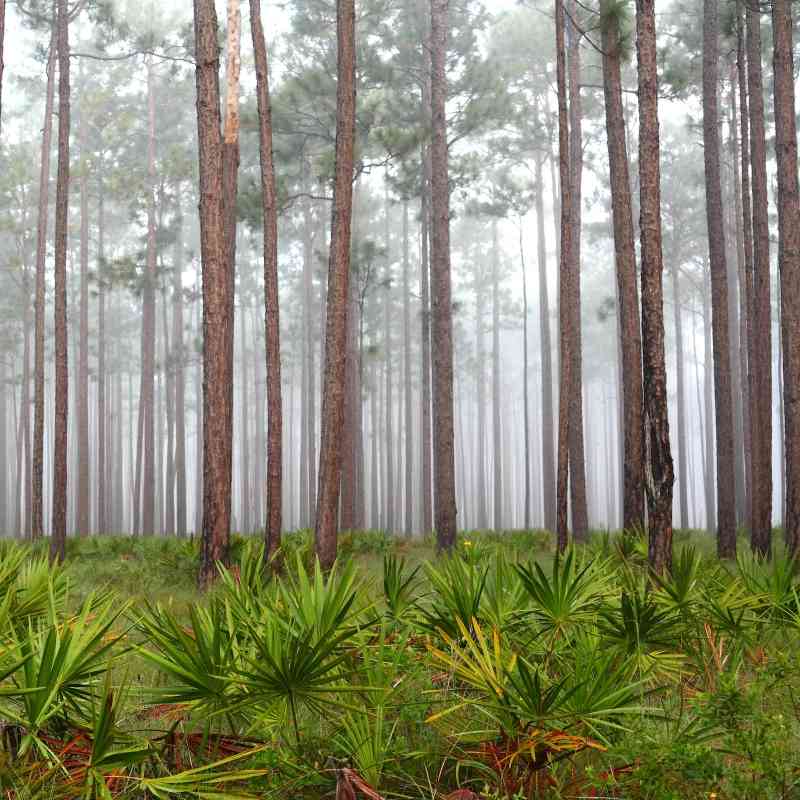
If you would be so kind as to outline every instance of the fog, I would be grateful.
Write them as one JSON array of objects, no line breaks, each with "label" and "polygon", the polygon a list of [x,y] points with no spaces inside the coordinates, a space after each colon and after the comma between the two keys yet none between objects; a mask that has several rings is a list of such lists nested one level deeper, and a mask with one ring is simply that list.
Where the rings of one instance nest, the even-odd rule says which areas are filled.
[{"label": "fog", "polygon": [[[67,264],[69,402],[67,524],[69,534],[198,534],[203,525],[202,314],[196,99],[191,3],[85,0],[70,22],[72,112]],[[456,498],[459,529],[554,529],[559,396],[560,204],[553,12],[549,3],[451,0],[448,75]],[[430,136],[423,114],[426,26],[415,0],[366,0],[358,3],[358,107],[351,264],[349,421],[355,426],[352,448],[356,527],[417,536],[425,532],[423,495],[424,330],[432,312],[422,303],[427,237],[420,177]],[[280,209],[278,227],[283,426],[283,529],[314,527],[321,429],[326,304],[336,113],[336,5],[328,0],[289,0],[262,8],[271,63],[275,161]],[[52,3],[22,0],[7,7],[0,159],[0,454],[0,534],[28,538],[32,530],[35,370],[34,294],[38,223],[46,225],[43,476],[44,533],[51,531],[53,503],[54,347],[54,257],[58,118],[55,114],[46,187],[50,205],[42,223],[40,183]],[[659,30],[664,312],[669,420],[675,472],[674,526],[716,531],[718,510],[712,302],[705,197],[699,26],[703,10],[692,0],[658,3]],[[593,8],[570,4],[580,12],[579,57],[582,139],[580,291],[582,434],[589,528],[612,531],[623,527],[624,452],[620,325],[599,28]],[[243,8],[240,163],[237,210],[231,530],[248,534],[265,528],[267,436],[263,237],[255,81],[247,8]],[[745,296],[735,24],[722,19],[717,92],[727,275],[736,521],[748,526],[749,474],[748,304]],[[785,469],[777,253],[773,243],[771,267],[771,404],[772,522],[783,523]],[[639,188],[635,50],[627,15],[628,45],[621,79],[638,254]],[[145,315],[154,315],[152,439],[148,441],[145,378]],[[770,239],[778,240],[774,147],[767,158]],[[151,495],[154,530],[145,530],[141,509]],[[155,285],[148,286],[148,257],[155,259]],[[217,3],[223,43],[226,4]],[[767,141],[774,135],[774,119],[767,117]]]}]

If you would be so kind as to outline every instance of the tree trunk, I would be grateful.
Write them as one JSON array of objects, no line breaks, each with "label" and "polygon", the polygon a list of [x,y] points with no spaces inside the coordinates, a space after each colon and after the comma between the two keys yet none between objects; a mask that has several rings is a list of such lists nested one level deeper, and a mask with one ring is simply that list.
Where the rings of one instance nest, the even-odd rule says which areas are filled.
[{"label": "tree trunk", "polygon": [[528,308],[527,279],[524,253],[522,220],[520,219],[519,241],[523,302],[523,410],[524,472],[524,507],[523,526],[526,531],[531,529],[531,454],[530,450],[529,397],[529,363]]},{"label": "tree trunk", "polygon": [[716,483],[715,478],[714,461],[715,445],[712,424],[714,413],[713,381],[712,328],[710,300],[711,291],[710,274],[706,276],[703,298],[704,358],[704,409],[705,426],[704,430],[705,450],[705,480],[707,515],[707,529],[712,534],[717,528],[717,500],[715,490]]},{"label": "tree trunk", "polygon": [[746,15],[747,35],[747,62],[750,133],[753,219],[753,286],[751,376],[751,410],[753,458],[751,544],[753,551],[766,556],[771,552],[772,499],[772,350],[768,200],[761,44],[760,15],[747,5]]},{"label": "tree trunk", "polygon": [[335,174],[328,279],[322,421],[315,533],[316,553],[323,567],[330,568],[336,559],[338,518],[342,455],[341,449],[346,383],[346,348],[350,270],[356,101],[355,6],[354,0],[337,0],[337,121]]},{"label": "tree trunk", "polygon": [[[421,235],[420,294],[421,348],[421,363],[422,367],[420,400],[421,404],[420,424],[421,432],[421,502],[421,532],[424,537],[431,532],[433,524],[431,485],[432,487],[432,436],[431,403],[431,317],[429,285],[430,281],[430,222],[431,218],[430,197],[430,152],[428,147],[423,147],[422,160]],[[429,109],[430,103],[423,100],[423,107]]]},{"label": "tree trunk", "polygon": [[87,132],[86,106],[85,99],[82,99],[80,111],[79,140],[81,164],[79,182],[80,206],[80,284],[77,401],[78,463],[77,498],[77,536],[86,537],[90,532],[90,475],[89,410],[89,344],[88,340],[89,268],[89,226]]},{"label": "tree trunk", "polygon": [[572,317],[565,299],[570,296],[572,275],[571,265],[572,207],[569,124],[567,106],[567,87],[565,57],[565,13],[563,0],[555,0],[556,63],[557,74],[559,149],[560,223],[559,296],[560,347],[559,354],[559,401],[557,493],[557,542],[559,551],[565,550],[568,544],[568,502],[567,498],[569,469],[570,392],[573,388],[571,373],[573,364],[571,349],[573,345]]},{"label": "tree trunk", "polygon": [[[161,293],[162,319],[162,329],[163,377],[161,385],[166,417],[166,461],[164,474],[159,469],[159,481],[163,481],[163,533],[167,536],[175,536],[176,524],[175,489],[176,480],[175,465],[175,419],[176,415],[175,400],[175,375],[174,371],[175,355],[174,347],[170,341],[170,330],[168,308],[167,290],[165,285]],[[159,454],[164,452],[163,442],[159,444]],[[159,424],[163,424],[163,417]]]},{"label": "tree trunk", "polygon": [[501,457],[503,450],[501,438],[501,425],[500,346],[499,252],[498,224],[496,218],[492,224],[493,251],[492,262],[492,365],[493,417],[493,493],[494,530],[498,532],[502,530],[503,494],[503,474]]},{"label": "tree trunk", "polygon": [[618,313],[618,329],[621,359],[622,420],[624,441],[623,482],[623,527],[627,530],[643,530],[644,514],[642,356],[636,258],[625,121],[622,98],[620,36],[618,16],[613,15],[602,29],[603,75],[616,265]]},{"label": "tree trunk", "polygon": [[53,440],[53,463],[54,467],[52,527],[50,550],[50,561],[63,561],[65,557],[67,506],[68,409],[69,405],[67,319],[67,278],[66,269],[68,233],[70,104],[69,43],[68,31],[69,13],[67,0],[58,0],[57,29],[59,69],[58,156],[58,171],[56,197],[55,255],[54,262],[55,396]]},{"label": "tree trunk", "polygon": [[687,463],[687,444],[686,429],[684,359],[683,331],[678,267],[674,266],[671,271],[672,275],[672,288],[674,308],[675,344],[676,356],[677,390],[677,398],[676,407],[678,426],[678,475],[680,510],[680,527],[686,531],[690,526],[689,521],[688,496],[687,487],[690,479]]},{"label": "tree trunk", "polygon": [[187,489],[186,456],[185,401],[185,354],[183,338],[184,332],[183,264],[184,260],[183,239],[183,213],[179,198],[176,223],[175,265],[173,270],[172,351],[173,355],[172,362],[175,385],[175,453],[174,457],[175,481],[176,534],[180,538],[187,537]]},{"label": "tree trunk", "polygon": [[674,477],[670,445],[664,335],[663,292],[663,269],[660,186],[660,140],[658,113],[658,86],[655,19],[655,0],[636,0],[636,17],[639,108],[640,234],[641,238],[643,378],[644,406],[645,486],[648,504],[649,540],[649,559],[651,567],[658,575],[670,572],[672,564],[672,500]]},{"label": "tree trunk", "polygon": [[[230,228],[226,225],[230,208],[223,197],[223,145],[220,126],[219,58],[217,35],[219,30],[213,0],[194,0],[200,193],[200,231],[203,280],[203,437],[202,454],[203,462],[202,549],[199,582],[202,588],[215,579],[217,562],[228,563],[231,514],[231,441],[232,435],[231,358],[230,345],[233,327],[233,266],[231,262]],[[235,103],[233,91],[228,98],[229,103]]]},{"label": "tree trunk", "polygon": [[[583,415],[582,336],[581,307],[581,215],[583,158],[582,123],[582,109],[580,93],[580,33],[571,21],[568,27],[569,117],[570,149],[571,213],[570,224],[572,229],[570,247],[570,293],[560,300],[567,305],[571,320],[571,341],[570,354],[573,361],[570,372],[570,381],[569,474],[573,530],[576,541],[584,541],[588,536],[588,519]],[[574,20],[577,13],[577,2],[570,0],[570,17]]]},{"label": "tree trunk", "polygon": [[391,253],[388,187],[387,189],[384,212],[385,216],[385,235],[386,261],[384,276],[383,295],[385,386],[385,437],[386,481],[385,494],[386,530],[392,534],[395,529],[395,472],[394,468],[395,450],[395,435],[393,423],[393,377],[392,326],[393,322],[391,288],[392,277],[391,268]]},{"label": "tree trunk", "polygon": [[403,204],[403,343],[404,365],[404,432],[405,436],[404,469],[404,523],[403,528],[406,536],[411,537],[413,530],[413,445],[412,384],[411,367],[412,361],[411,338],[411,308],[410,277],[409,204],[406,198]]},{"label": "tree trunk", "polygon": [[97,484],[97,503],[96,532],[101,535],[109,533],[109,502],[107,427],[108,414],[106,397],[107,387],[106,348],[106,309],[105,217],[104,188],[102,166],[98,179],[98,233],[97,256],[98,311],[97,396],[97,460],[96,464]]},{"label": "tree trunk", "polygon": [[736,550],[736,524],[734,434],[730,360],[731,356],[728,308],[728,281],[721,187],[718,118],[718,51],[719,25],[717,0],[704,0],[703,47],[703,126],[706,209],[712,292],[712,323],[714,359],[715,406],[717,469],[718,515],[717,550],[720,558],[734,558]]},{"label": "tree trunk", "polygon": [[450,252],[450,198],[446,106],[447,92],[446,62],[449,0],[431,0],[431,93],[432,127],[431,155],[432,253],[431,263],[432,289],[433,419],[434,457],[434,495],[437,548],[440,552],[450,550],[455,545],[457,529],[457,515],[455,491],[454,420],[453,397],[453,341]]},{"label": "tree trunk", "polygon": [[796,395],[800,381],[800,193],[798,186],[797,130],[795,111],[793,47],[793,25],[790,1],[774,0],[772,7],[775,92],[776,150],[778,194],[779,250],[778,260],[781,291],[781,328],[783,347],[784,402],[786,475],[785,532],[788,550],[794,557],[800,548],[800,398]]},{"label": "tree trunk", "polygon": [[[35,289],[34,380],[34,424],[32,482],[32,512],[31,535],[33,539],[42,538],[44,531],[44,432],[45,398],[45,302],[46,280],[45,276],[47,245],[50,169],[57,48],[57,27],[56,22],[57,4],[54,0],[50,43],[47,67],[47,80],[39,181],[39,203],[38,208]],[[2,41],[2,27],[0,23],[0,41]],[[3,8],[6,0],[0,0]],[[0,52],[0,65],[3,56]]]},{"label": "tree trunk", "polygon": [[485,369],[484,319],[484,298],[485,286],[483,278],[484,264],[477,256],[474,260],[475,266],[476,346],[476,379],[477,425],[474,491],[476,498],[476,526],[480,531],[489,527],[487,508],[486,467],[487,462],[486,453],[487,432],[486,417],[487,407]]},{"label": "tree trunk", "polygon": [[544,525],[547,531],[556,532],[556,472],[554,446],[555,422],[554,424],[552,350],[545,228],[543,173],[544,155],[536,157],[536,167],[534,191],[537,222],[537,250],[539,277],[539,315],[542,403],[542,485],[544,509]]}]

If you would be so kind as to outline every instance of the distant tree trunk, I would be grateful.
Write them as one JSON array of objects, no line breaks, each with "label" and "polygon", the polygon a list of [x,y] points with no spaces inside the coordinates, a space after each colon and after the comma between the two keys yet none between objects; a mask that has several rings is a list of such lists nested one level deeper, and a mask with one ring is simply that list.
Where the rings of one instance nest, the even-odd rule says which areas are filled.
[{"label": "distant tree trunk", "polygon": [[[259,133],[264,224],[265,337],[267,353],[267,515],[266,528],[267,554],[271,558],[279,547],[282,525],[282,441],[283,437],[278,268],[277,192],[273,156],[271,108],[268,61],[264,33],[261,21],[260,0],[250,0],[252,38],[255,57],[259,119]],[[313,427],[315,391],[313,381],[313,341],[310,341],[311,372],[309,390],[311,409],[310,419]],[[310,272],[307,277],[306,296],[310,301]],[[309,469],[314,470],[313,451],[309,455]],[[311,472],[310,491],[313,491],[313,472]],[[314,441],[313,430],[308,439]]]},{"label": "distant tree trunk", "polygon": [[751,546],[754,552],[767,556],[771,550],[772,489],[772,349],[768,199],[761,45],[760,14],[746,5],[747,49],[747,76],[749,107],[753,227],[753,301],[751,321],[751,402],[752,444],[753,452]]},{"label": "distant tree trunk", "polygon": [[173,271],[172,348],[172,366],[174,374],[175,390],[175,453],[174,457],[175,483],[176,533],[179,538],[187,537],[187,489],[186,456],[185,399],[185,352],[183,339],[184,333],[183,263],[184,259],[183,240],[183,215],[181,203],[179,199],[175,225],[176,229],[175,264]]},{"label": "distant tree trunk", "polygon": [[106,283],[105,244],[105,209],[102,165],[98,179],[98,222],[97,267],[98,300],[97,367],[97,461],[96,465],[97,483],[97,506],[96,529],[98,534],[105,534],[109,532],[109,503],[107,425],[108,415],[106,398],[107,386],[106,351]]},{"label": "distant tree trunk", "polygon": [[[571,369],[569,448],[569,480],[572,512],[573,534],[576,540],[583,541],[588,537],[588,520],[583,412],[582,337],[581,306],[581,219],[583,156],[582,125],[582,107],[580,93],[580,33],[571,21],[567,27],[569,95],[571,209],[570,292],[568,296],[562,296],[561,301],[567,305],[572,318],[571,324],[572,340],[570,352],[573,363]],[[573,21],[577,14],[577,2],[570,0],[570,16]]]},{"label": "distant tree trunk", "polygon": [[[175,487],[176,482],[175,463],[175,375],[174,371],[175,355],[174,345],[170,341],[170,331],[167,292],[166,285],[161,292],[162,322],[162,348],[163,378],[161,384],[166,417],[166,447],[159,445],[159,453],[166,451],[166,461],[164,474],[159,469],[159,482],[163,481],[163,534],[167,536],[175,536],[176,526]],[[158,424],[163,425],[163,417]]]},{"label": "distant tree trunk", "polygon": [[355,0],[337,0],[337,116],[336,157],[327,301],[321,444],[320,449],[318,498],[315,526],[316,553],[323,567],[330,568],[336,558],[339,499],[342,457],[341,449],[346,383],[346,341],[347,337],[354,163],[356,86],[355,79]]},{"label": "distant tree trunk", "polygon": [[793,556],[800,550],[800,398],[796,395],[800,384],[800,192],[798,185],[797,129],[795,111],[792,11],[789,0],[774,0],[772,7],[775,92],[776,148],[778,195],[779,249],[778,259],[781,291],[781,329],[783,345],[784,405],[786,478],[785,531],[787,546]]},{"label": "distant tree trunk", "polygon": [[379,427],[377,406],[378,392],[378,379],[376,362],[373,358],[371,369],[370,412],[371,444],[371,468],[370,472],[371,480],[371,527],[376,528],[380,527],[380,489],[379,480],[380,472],[378,452]]},{"label": "distant tree trunk", "polygon": [[240,429],[240,477],[241,511],[240,532],[245,535],[252,532],[250,515],[251,511],[250,466],[249,451],[250,441],[249,418],[250,403],[249,396],[249,367],[247,349],[248,333],[247,329],[245,308],[240,304],[239,324],[240,340],[240,415],[239,423]]},{"label": "distant tree trunk", "polygon": [[685,401],[685,373],[682,317],[678,269],[676,265],[671,269],[672,277],[672,288],[674,308],[675,342],[677,382],[677,401],[676,406],[678,425],[678,474],[680,509],[680,527],[685,530],[689,528],[689,516],[687,487],[690,477],[688,473]]},{"label": "distant tree trunk", "polygon": [[393,424],[393,377],[392,326],[393,322],[392,307],[391,284],[392,278],[391,263],[389,208],[388,188],[385,200],[385,233],[386,261],[383,288],[384,349],[385,369],[385,439],[386,479],[385,496],[386,530],[393,534],[395,527],[395,474],[394,470],[395,450],[395,434]]},{"label": "distant tree trunk", "polygon": [[623,527],[627,530],[644,529],[643,421],[642,366],[642,350],[633,219],[621,77],[621,34],[618,17],[613,13],[602,28],[603,70],[607,140],[609,159],[617,285],[619,346],[621,355],[621,368],[622,417],[624,442],[623,479]]},{"label": "distant tree trunk", "polygon": [[435,524],[438,551],[448,551],[456,544],[457,516],[455,488],[454,421],[453,396],[453,341],[450,252],[450,198],[446,107],[447,91],[446,62],[449,0],[431,0],[431,98],[432,120],[431,163],[432,242],[431,272],[432,276],[432,299],[433,407]]},{"label": "distant tree trunk", "polygon": [[[749,527],[752,517],[752,510],[750,484],[752,472],[751,460],[752,450],[751,437],[749,363],[748,353],[750,334],[750,300],[752,293],[752,228],[749,173],[746,178],[747,192],[745,212],[743,166],[749,171],[749,155],[745,157],[744,150],[749,147],[749,126],[747,139],[740,147],[739,134],[737,124],[739,120],[736,91],[738,81],[736,65],[730,64],[730,118],[731,122],[730,129],[731,159],[733,163],[733,187],[735,210],[733,223],[736,239],[738,289],[739,351],[731,356],[738,359],[738,366],[740,391],[733,394],[739,405],[739,417],[741,446],[742,466],[742,488],[744,496],[744,510],[743,523]],[[737,38],[737,51],[741,44],[741,34]],[[745,88],[739,85],[740,92]]]},{"label": "distant tree trunk", "polygon": [[410,272],[409,204],[406,198],[403,204],[403,319],[404,383],[404,431],[405,435],[404,472],[404,533],[409,538],[413,531],[413,444],[412,387],[411,367],[412,361],[411,336],[411,305]]},{"label": "distant tree trunk", "polygon": [[736,550],[736,523],[734,437],[730,358],[731,354],[728,309],[728,273],[726,257],[720,170],[718,100],[719,25],[717,0],[704,0],[703,49],[703,129],[707,227],[712,290],[712,323],[714,358],[718,510],[718,554],[720,558],[734,558]]},{"label": "distant tree trunk", "polygon": [[565,13],[563,0],[555,0],[555,15],[559,145],[560,226],[559,303],[560,338],[559,363],[559,402],[557,496],[557,542],[559,551],[563,551],[568,546],[568,501],[567,497],[569,473],[570,394],[573,388],[571,373],[574,362],[571,355],[573,340],[572,324],[574,320],[565,301],[570,296],[572,275],[571,263],[572,217],[572,207],[569,122],[567,107],[567,86],[565,56]]},{"label": "distant tree trunk", "polygon": [[2,116],[2,87],[4,67],[4,42],[5,20],[5,12],[6,0],[0,0],[0,119]]},{"label": "distant tree trunk", "polygon": [[539,293],[539,319],[542,395],[542,485],[544,509],[544,526],[548,531],[556,532],[556,472],[554,446],[555,425],[553,403],[553,378],[550,309],[547,270],[547,253],[545,231],[543,162],[545,157],[541,155],[536,158],[536,170],[534,184],[537,225],[537,246]]},{"label": "distant tree trunk", "polygon": [[89,344],[88,340],[89,292],[89,226],[87,136],[86,104],[84,99],[80,109],[79,140],[81,161],[79,183],[80,205],[80,292],[79,319],[77,407],[78,449],[77,514],[77,536],[84,537],[90,535],[90,465],[89,422]]},{"label": "distant tree trunk", "polygon": [[712,422],[714,416],[712,334],[711,289],[709,272],[705,279],[703,298],[704,358],[704,408],[705,425],[704,429],[705,439],[705,481],[707,516],[707,529],[712,534],[717,528],[717,502],[715,489],[716,477],[714,466],[715,443]]},{"label": "distant tree trunk", "polygon": [[68,31],[69,13],[67,0],[58,0],[57,31],[59,68],[58,159],[54,271],[55,277],[54,295],[55,341],[55,397],[53,443],[53,504],[50,561],[63,561],[65,556],[67,507],[68,403],[67,281],[66,269],[68,232],[70,104],[69,43]]},{"label": "distant tree trunk", "polygon": [[655,0],[636,0],[636,17],[639,109],[640,232],[641,238],[643,376],[644,410],[645,484],[648,504],[649,540],[649,559],[651,567],[658,575],[670,572],[672,564],[672,499],[674,476],[669,434],[668,404],[665,357],[663,299],[663,270],[660,186],[660,141],[658,113],[658,85],[655,19]]},{"label": "distant tree trunk", "polygon": [[523,526],[525,530],[531,530],[531,461],[529,411],[529,352],[527,279],[524,253],[522,220],[520,219],[519,241],[523,302],[523,423],[524,461],[524,509]]},{"label": "distant tree trunk", "polygon": [[[343,452],[340,497],[340,525],[343,530],[350,531],[355,529],[357,478],[357,414],[358,324],[358,316],[359,310],[357,280],[350,280],[348,296],[348,315],[346,341],[345,392],[343,434]],[[353,239],[358,242],[358,236],[354,234]]]},{"label": "distant tree trunk", "polygon": [[[420,401],[421,405],[420,421],[422,454],[420,475],[421,479],[421,532],[423,536],[428,535],[433,528],[432,498],[431,494],[432,478],[432,431],[431,408],[431,331],[430,286],[430,224],[431,218],[430,195],[430,152],[428,147],[423,147],[422,158],[421,236],[420,293],[421,351],[421,363],[422,367]],[[423,107],[430,110],[429,100],[423,102]]]},{"label": "distant tree trunk", "polygon": [[494,526],[495,531],[502,531],[503,505],[503,473],[501,455],[503,451],[501,436],[500,339],[499,252],[498,224],[496,218],[492,223],[493,254],[492,259],[492,397],[493,423],[493,504]]},{"label": "distant tree trunk", "polygon": [[25,306],[23,314],[23,368],[21,394],[21,424],[25,466],[23,490],[24,513],[21,533],[23,538],[31,539],[31,512],[32,490],[31,449],[31,435],[30,414],[31,408],[30,391],[31,369],[31,331],[32,327],[30,298],[31,296],[29,270],[26,264],[23,269],[23,284],[25,300]]},{"label": "distant tree trunk", "polygon": [[[45,356],[45,276],[47,244],[50,170],[57,49],[56,26],[57,3],[54,2],[47,70],[46,98],[41,150],[39,182],[39,203],[38,207],[34,315],[34,433],[33,442],[31,539],[40,539],[44,532],[44,470]],[[0,65],[3,56],[0,52]],[[5,0],[0,0],[4,6]],[[0,453],[5,454],[5,448]]]},{"label": "distant tree trunk", "polygon": [[[231,520],[231,440],[232,436],[231,355],[230,347],[233,327],[233,265],[230,260],[232,246],[229,220],[231,209],[224,196],[223,155],[220,112],[218,27],[213,0],[194,0],[200,193],[200,230],[203,279],[203,463],[202,548],[199,584],[206,587],[215,579],[217,562],[228,563]],[[236,97],[238,88],[235,84],[228,98],[225,118],[236,124]],[[235,129],[226,131],[227,144],[236,148]],[[236,42],[238,33],[229,24],[229,36]]]},{"label": "distant tree trunk", "polygon": [[475,266],[476,345],[476,368],[475,372],[476,388],[475,396],[477,404],[476,447],[474,491],[476,498],[476,527],[482,531],[488,528],[486,476],[486,446],[487,436],[486,415],[487,409],[485,367],[484,320],[484,286],[483,276],[484,264],[477,256],[474,260]]}]

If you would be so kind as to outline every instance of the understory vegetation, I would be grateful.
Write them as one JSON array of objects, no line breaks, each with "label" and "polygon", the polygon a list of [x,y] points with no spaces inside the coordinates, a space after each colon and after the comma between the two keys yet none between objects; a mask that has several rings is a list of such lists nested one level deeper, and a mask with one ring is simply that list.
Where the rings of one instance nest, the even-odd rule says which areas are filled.
[{"label": "understory vegetation", "polygon": [[237,540],[234,564],[205,597],[194,596],[190,581],[200,557],[193,541],[97,538],[74,542],[65,567],[51,566],[38,550],[5,543],[0,554],[0,718],[2,722],[1,784],[7,798],[240,797],[434,798],[465,800],[504,798],[800,798],[800,600],[797,568],[779,552],[768,562],[741,555],[737,563],[720,564],[693,535],[679,535],[672,576],[661,581],[648,572],[645,540],[633,534],[595,535],[589,544],[555,556],[545,533],[474,534],[460,540],[456,553],[433,561],[430,543],[396,540],[377,533],[344,535],[338,564],[328,574],[319,569],[308,533],[286,537],[278,576],[266,568],[259,540]]}]

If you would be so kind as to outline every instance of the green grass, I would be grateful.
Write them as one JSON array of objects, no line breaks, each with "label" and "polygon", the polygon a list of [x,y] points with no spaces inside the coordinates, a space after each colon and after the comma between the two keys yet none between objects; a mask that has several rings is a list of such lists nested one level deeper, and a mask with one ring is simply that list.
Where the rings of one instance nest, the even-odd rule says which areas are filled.
[{"label": "green grass", "polygon": [[646,571],[646,542],[638,536],[594,532],[588,545],[556,559],[551,535],[543,532],[465,532],[452,558],[436,559],[433,540],[402,540],[371,531],[341,535],[339,565],[328,577],[315,567],[311,534],[305,530],[284,538],[285,574],[276,579],[264,571],[257,537],[233,539],[233,567],[205,597],[195,591],[198,548],[193,541],[101,537],[69,542],[67,563],[60,569],[47,568],[40,548],[0,548],[0,718],[8,721],[0,745],[0,783],[10,797],[212,797],[235,796],[316,798],[366,787],[386,798],[449,798],[455,790],[473,791],[485,798],[742,798],[800,798],[800,583],[795,566],[778,552],[768,565],[744,555],[737,564],[719,565],[712,537],[696,532],[676,532],[675,572],[669,581],[655,584]]}]

